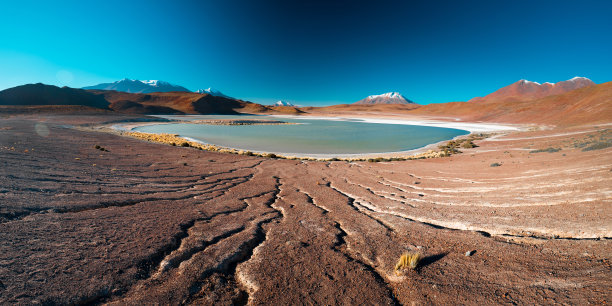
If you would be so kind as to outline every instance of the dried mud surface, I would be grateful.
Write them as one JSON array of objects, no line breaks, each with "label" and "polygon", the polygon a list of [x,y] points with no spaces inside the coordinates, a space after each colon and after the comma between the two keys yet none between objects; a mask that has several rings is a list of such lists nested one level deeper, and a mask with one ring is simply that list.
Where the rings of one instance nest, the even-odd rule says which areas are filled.
[{"label": "dried mud surface", "polygon": [[[516,132],[474,142],[479,146],[448,158],[383,163],[290,161],[200,151],[190,148],[172,147],[109,134],[73,130],[65,125],[113,121],[113,116],[80,116],[13,117],[0,120],[0,304],[251,304],[554,304],[605,304],[611,300],[612,270],[610,263],[612,228],[612,148],[584,151],[584,147],[610,136],[610,126],[586,126],[563,130]],[[418,269],[397,277],[392,268],[405,251],[419,251],[425,256]],[[556,152],[531,152],[549,147],[562,149]]]}]

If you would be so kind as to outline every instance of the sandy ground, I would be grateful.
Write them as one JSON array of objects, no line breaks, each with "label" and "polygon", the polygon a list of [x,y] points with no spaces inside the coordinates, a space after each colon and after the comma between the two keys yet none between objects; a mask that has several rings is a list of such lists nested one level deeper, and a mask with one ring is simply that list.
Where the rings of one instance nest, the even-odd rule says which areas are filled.
[{"label": "sandy ground", "polygon": [[[206,152],[190,148],[172,147],[109,134],[74,130],[66,125],[105,122],[119,119],[107,116],[2,117],[0,128],[0,304],[275,304],[558,304],[608,304],[612,299],[611,239],[612,233],[612,148],[584,151],[590,145],[612,137],[609,126],[591,126],[535,131],[508,131],[493,138],[475,142],[480,146],[446,158],[383,163],[291,161]],[[397,276],[393,269],[402,252],[417,251],[425,256],[418,269]],[[532,151],[549,148],[562,149],[553,153]]]}]

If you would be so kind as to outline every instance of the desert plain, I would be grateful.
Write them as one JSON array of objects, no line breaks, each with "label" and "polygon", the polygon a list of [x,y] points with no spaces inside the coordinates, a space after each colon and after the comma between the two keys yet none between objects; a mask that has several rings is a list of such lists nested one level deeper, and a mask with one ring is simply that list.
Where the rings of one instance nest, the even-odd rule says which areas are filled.
[{"label": "desert plain", "polygon": [[[241,304],[417,304],[606,304],[611,300],[612,276],[611,258],[612,250],[612,149],[604,144],[612,140],[612,126],[605,122],[553,126],[545,124],[491,134],[450,157],[400,161],[367,162],[289,160],[203,151],[188,147],[173,146],[74,127],[139,119],[143,116],[102,113],[72,115],[59,113],[11,114],[0,117],[0,304],[193,304],[218,305]],[[424,256],[416,269],[397,271],[393,267],[404,252],[417,252]],[[373,116],[356,112],[352,116]]]}]

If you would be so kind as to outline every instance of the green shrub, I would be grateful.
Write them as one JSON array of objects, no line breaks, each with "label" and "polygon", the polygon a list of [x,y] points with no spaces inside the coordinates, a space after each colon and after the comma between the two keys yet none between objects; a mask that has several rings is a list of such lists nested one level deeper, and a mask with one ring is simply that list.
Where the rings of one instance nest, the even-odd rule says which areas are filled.
[{"label": "green shrub", "polygon": [[464,142],[463,143],[461,147],[464,148],[474,148],[475,146],[471,140],[468,140]]},{"label": "green shrub", "polygon": [[588,151],[604,149],[612,146],[612,143],[608,142],[598,142],[594,143],[589,146],[583,148],[582,151]]},{"label": "green shrub", "polygon": [[535,150],[530,151],[530,153],[538,153],[545,152],[552,153],[557,152],[561,150],[561,148],[557,148],[549,147],[545,149],[541,149]]}]

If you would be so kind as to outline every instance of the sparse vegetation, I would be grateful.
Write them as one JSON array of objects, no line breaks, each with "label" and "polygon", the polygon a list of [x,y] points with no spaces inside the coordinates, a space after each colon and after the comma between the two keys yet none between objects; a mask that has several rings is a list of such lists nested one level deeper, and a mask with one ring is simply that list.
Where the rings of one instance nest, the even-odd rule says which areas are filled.
[{"label": "sparse vegetation", "polygon": [[398,276],[402,274],[402,272],[408,269],[415,270],[418,266],[422,257],[420,253],[405,253],[403,254],[402,254],[398,262],[395,267],[395,272]]},{"label": "sparse vegetation", "polygon": [[99,146],[101,145],[95,145],[94,148],[96,149],[105,152],[103,151],[109,152],[109,151],[105,149],[106,148]]},{"label": "sparse vegetation", "polygon": [[463,148],[474,148],[475,146],[475,145],[471,140],[467,140],[466,142],[465,140],[461,146]]},{"label": "sparse vegetation", "polygon": [[530,151],[530,153],[540,153],[545,152],[552,153],[557,152],[561,150],[561,148],[557,148],[549,147],[545,149],[539,149]]},{"label": "sparse vegetation", "polygon": [[481,134],[472,134],[466,138],[455,139],[450,141],[445,144],[438,147],[444,154],[443,156],[449,156],[453,154],[463,153],[457,149],[460,148],[466,148],[466,149],[478,147],[477,145],[472,142],[475,140],[480,140],[485,138],[489,136],[488,134],[484,134],[480,133]]},{"label": "sparse vegetation", "polygon": [[582,151],[588,151],[604,149],[612,146],[612,142],[595,142],[586,147],[583,148]]}]

